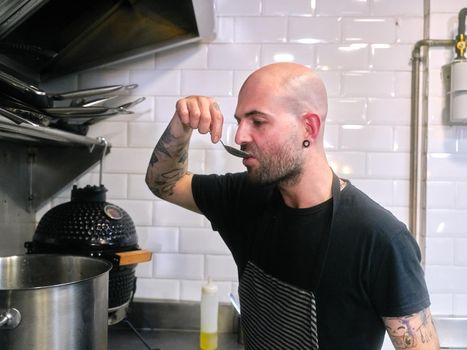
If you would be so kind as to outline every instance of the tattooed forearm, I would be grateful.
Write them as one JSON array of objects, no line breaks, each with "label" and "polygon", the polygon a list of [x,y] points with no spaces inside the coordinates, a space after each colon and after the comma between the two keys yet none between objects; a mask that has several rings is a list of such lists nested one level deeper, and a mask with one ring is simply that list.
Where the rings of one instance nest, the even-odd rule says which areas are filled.
[{"label": "tattooed forearm", "polygon": [[188,157],[188,148],[191,132],[187,132],[180,130],[180,126],[175,125],[171,123],[164,132],[156,146],[150,159],[146,177],[146,182],[153,193],[158,197],[165,198],[173,194],[173,189],[177,182],[187,173]]},{"label": "tattooed forearm", "polygon": [[153,152],[150,159],[149,165],[152,166],[159,161],[159,160],[155,151],[153,151]]},{"label": "tattooed forearm", "polygon": [[439,344],[434,324],[429,309],[426,309],[414,314],[402,317],[387,317],[383,318],[388,333],[396,350],[403,349],[439,349]]},{"label": "tattooed forearm", "polygon": [[157,144],[156,147],[155,151],[157,151],[164,154],[169,157],[171,157],[171,155],[169,152],[168,148],[176,142],[176,138],[171,134],[171,130],[170,125],[164,132],[161,137],[161,138]]},{"label": "tattooed forearm", "polygon": [[173,194],[173,189],[176,183],[176,181],[181,177],[179,176],[175,176],[177,177],[173,177],[171,180],[165,181],[158,181],[156,180],[153,184],[152,190],[155,195],[161,198],[165,198]]},{"label": "tattooed forearm", "polygon": [[184,169],[174,169],[164,173],[162,173],[156,177],[151,188],[156,195],[163,198],[169,195],[169,196],[173,194],[173,189],[176,183],[185,173]]},{"label": "tattooed forearm", "polygon": [[188,152],[186,151],[184,152],[182,152],[179,157],[178,161],[179,163],[183,163],[187,162],[188,158]]},{"label": "tattooed forearm", "polygon": [[154,165],[155,163],[159,161],[159,156],[158,158],[157,153],[161,153],[165,155],[170,158],[172,157],[167,148],[168,146],[169,148],[172,142],[173,144],[174,138],[171,134],[170,127],[170,125],[164,132],[161,137],[155,148],[155,149],[150,160],[150,165]]}]

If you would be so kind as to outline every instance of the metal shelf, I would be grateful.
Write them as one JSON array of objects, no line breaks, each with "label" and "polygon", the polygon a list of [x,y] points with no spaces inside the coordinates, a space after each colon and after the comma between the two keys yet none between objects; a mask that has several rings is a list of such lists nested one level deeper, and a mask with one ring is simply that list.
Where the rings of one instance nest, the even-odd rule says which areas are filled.
[{"label": "metal shelf", "polygon": [[58,193],[97,163],[101,162],[103,157],[110,152],[110,146],[104,138],[93,138],[46,127],[23,124],[19,125],[8,121],[0,120],[0,180],[0,198],[5,205],[14,203],[15,207],[20,207],[29,212],[33,212],[37,210],[51,198]]},{"label": "metal shelf", "polygon": [[46,142],[51,143],[49,142],[65,145],[86,146],[92,149],[96,146],[103,146],[102,140],[97,138],[92,138],[56,129],[36,125],[36,126],[24,124],[19,125],[12,122],[0,120],[0,139],[16,140],[21,141],[25,141],[37,143]]}]

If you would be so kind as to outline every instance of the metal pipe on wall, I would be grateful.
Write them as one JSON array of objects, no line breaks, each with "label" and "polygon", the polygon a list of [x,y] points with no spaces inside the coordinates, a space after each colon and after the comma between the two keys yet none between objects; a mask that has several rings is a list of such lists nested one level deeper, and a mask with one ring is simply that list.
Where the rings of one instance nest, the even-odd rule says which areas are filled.
[{"label": "metal pipe on wall", "polygon": [[426,167],[427,159],[426,155],[427,147],[427,122],[426,113],[420,114],[420,65],[422,58],[422,47],[454,47],[456,40],[444,40],[424,39],[416,43],[412,52],[411,103],[411,124],[410,181],[409,208],[410,206],[409,228],[412,233],[419,244],[423,245],[421,240],[422,235],[425,231],[426,211]]}]

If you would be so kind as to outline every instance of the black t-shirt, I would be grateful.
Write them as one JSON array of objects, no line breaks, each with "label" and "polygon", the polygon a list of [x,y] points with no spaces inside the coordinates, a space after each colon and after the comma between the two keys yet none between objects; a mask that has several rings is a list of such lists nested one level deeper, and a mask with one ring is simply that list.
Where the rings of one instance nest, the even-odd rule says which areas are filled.
[{"label": "black t-shirt", "polygon": [[193,179],[192,188],[196,203],[222,237],[231,251],[239,270],[239,290],[247,349],[318,349],[347,349],[372,350],[381,348],[385,331],[382,316],[405,316],[428,307],[430,303],[420,262],[420,250],[403,224],[390,213],[349,183],[341,193],[335,175],[333,183],[333,199],[316,207],[307,209],[292,209],[285,206],[276,188],[272,186],[256,186],[247,181],[245,173],[221,175],[196,175]]},{"label": "black t-shirt", "polygon": [[286,206],[278,192],[274,189],[273,196],[272,216],[270,229],[265,231],[259,231],[255,238],[253,245],[262,249],[252,250],[249,260],[253,261],[267,273],[271,274],[283,281],[305,290],[313,290],[313,285],[309,279],[317,265],[321,245],[325,242],[324,238],[328,235],[331,221],[332,209],[332,199],[311,208],[295,209]]}]

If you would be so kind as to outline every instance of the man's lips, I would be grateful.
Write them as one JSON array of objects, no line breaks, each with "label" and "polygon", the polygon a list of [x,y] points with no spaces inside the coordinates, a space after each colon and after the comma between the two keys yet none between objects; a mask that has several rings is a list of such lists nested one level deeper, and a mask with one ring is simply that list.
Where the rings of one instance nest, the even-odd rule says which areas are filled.
[{"label": "man's lips", "polygon": [[247,153],[249,155],[243,159],[245,160],[254,159],[256,159],[255,152],[255,151],[254,147],[249,147],[249,145],[245,144],[244,144],[240,146],[240,150]]},{"label": "man's lips", "polygon": [[249,151],[245,149],[243,149],[241,150],[245,152],[249,155],[243,158],[247,159],[250,158],[255,158],[253,154]]},{"label": "man's lips", "polygon": [[249,166],[253,165],[254,161],[255,163],[256,158],[252,155],[249,156],[243,159],[243,161],[242,161],[245,166]]},{"label": "man's lips", "polygon": [[251,148],[246,146],[248,145],[241,145],[240,148],[240,150],[247,153],[251,156],[253,156],[253,153],[251,149],[249,149]]}]

